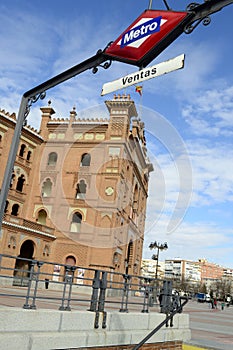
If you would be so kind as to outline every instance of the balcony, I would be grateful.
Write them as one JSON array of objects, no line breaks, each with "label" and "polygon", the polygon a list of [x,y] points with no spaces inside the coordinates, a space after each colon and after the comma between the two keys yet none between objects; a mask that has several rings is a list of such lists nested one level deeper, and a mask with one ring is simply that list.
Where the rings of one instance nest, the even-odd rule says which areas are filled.
[{"label": "balcony", "polygon": [[45,225],[40,224],[32,221],[21,218],[20,217],[7,214],[5,214],[3,220],[3,224],[9,226],[13,225],[11,226],[17,227],[26,231],[28,231],[39,234],[49,236],[54,236],[54,240],[56,238],[54,235],[54,228],[49,227]]}]

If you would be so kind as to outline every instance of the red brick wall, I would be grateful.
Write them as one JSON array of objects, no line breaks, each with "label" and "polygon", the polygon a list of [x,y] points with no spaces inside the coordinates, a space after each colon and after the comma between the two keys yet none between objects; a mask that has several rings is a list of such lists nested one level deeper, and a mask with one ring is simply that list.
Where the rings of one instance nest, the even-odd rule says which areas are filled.
[{"label": "red brick wall", "polygon": [[[180,341],[174,341],[170,342],[158,343],[150,344],[146,344],[144,345],[139,349],[144,350],[182,350],[182,342]],[[131,350],[133,349],[135,345],[121,345],[117,346],[99,347],[82,348],[80,348],[72,349],[73,350],[118,350]]]}]

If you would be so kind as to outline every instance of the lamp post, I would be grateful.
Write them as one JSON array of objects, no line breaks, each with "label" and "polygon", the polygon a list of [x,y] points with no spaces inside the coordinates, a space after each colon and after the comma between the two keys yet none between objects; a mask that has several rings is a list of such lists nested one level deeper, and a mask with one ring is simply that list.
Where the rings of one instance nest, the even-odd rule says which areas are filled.
[{"label": "lamp post", "polygon": [[153,260],[156,260],[156,270],[155,274],[156,284],[155,293],[154,297],[157,297],[158,283],[158,276],[159,258],[159,254],[160,250],[164,250],[168,249],[167,241],[166,243],[160,244],[160,243],[156,241],[151,243],[150,243],[149,247],[152,251],[152,249],[157,249],[157,254],[153,254],[152,257]]}]

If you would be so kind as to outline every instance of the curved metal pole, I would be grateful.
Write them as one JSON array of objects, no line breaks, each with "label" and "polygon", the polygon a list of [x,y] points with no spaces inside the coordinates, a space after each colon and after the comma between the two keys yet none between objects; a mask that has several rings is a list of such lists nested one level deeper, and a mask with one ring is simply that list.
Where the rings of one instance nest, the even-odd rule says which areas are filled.
[{"label": "curved metal pole", "polygon": [[10,186],[14,165],[15,160],[18,149],[21,133],[22,128],[25,120],[25,113],[27,108],[28,102],[28,98],[22,97],[20,106],[18,114],[18,117],[16,125],[12,142],[5,171],[1,188],[0,197],[0,237],[1,235],[1,227],[4,214],[6,200]]},{"label": "curved metal pole", "polygon": [[211,15],[221,10],[226,6],[232,4],[233,0],[206,0],[204,3],[200,4],[196,3],[192,3],[188,5],[186,9],[188,12],[193,14],[193,16],[184,27],[184,31],[186,34],[190,34],[202,21],[203,25],[208,25],[211,21],[210,15]]},{"label": "curved metal pole", "polygon": [[[76,65],[54,77],[46,81],[34,88],[24,93],[23,97],[32,97],[49,89],[65,81],[70,79],[79,74],[87,70],[92,68],[96,69],[93,73],[97,73],[97,66],[99,66],[108,59],[103,55],[103,51],[99,50],[96,55],[95,55],[84,61]],[[111,62],[104,64],[102,68],[108,68],[111,64]]]},{"label": "curved metal pole", "polygon": [[197,6],[195,6],[195,3],[191,3],[187,8],[187,10],[189,10],[195,13],[195,17],[191,20],[197,21],[196,20],[200,19],[217,12],[219,11],[226,6],[232,4],[233,2],[233,0],[208,0],[201,4],[197,4]]}]

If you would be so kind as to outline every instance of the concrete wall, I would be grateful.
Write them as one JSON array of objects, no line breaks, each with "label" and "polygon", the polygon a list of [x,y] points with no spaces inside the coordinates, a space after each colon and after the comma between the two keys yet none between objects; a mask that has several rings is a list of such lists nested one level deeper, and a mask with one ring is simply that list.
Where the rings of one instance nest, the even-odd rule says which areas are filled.
[{"label": "concrete wall", "polygon": [[[109,312],[107,315],[107,328],[102,329],[101,313],[100,318],[99,329],[94,329],[95,313],[87,311],[75,311],[39,310],[26,310],[18,308],[11,308],[1,307],[0,311],[1,315],[0,320],[0,349],[9,350],[47,350],[76,348],[102,346],[137,344],[152,330],[165,319],[165,315],[157,313],[129,313]],[[191,333],[189,327],[189,316],[185,314],[177,314],[174,318],[174,327],[164,327],[148,341],[150,343],[172,341],[188,341],[191,337]]]}]

